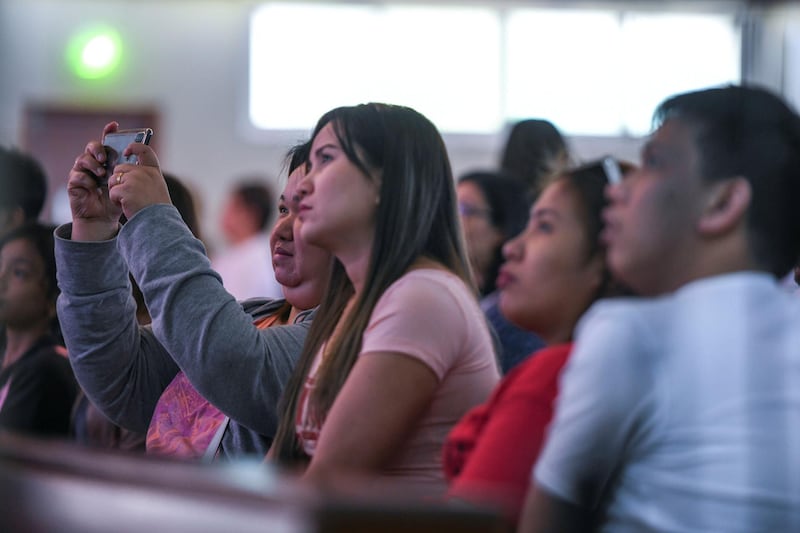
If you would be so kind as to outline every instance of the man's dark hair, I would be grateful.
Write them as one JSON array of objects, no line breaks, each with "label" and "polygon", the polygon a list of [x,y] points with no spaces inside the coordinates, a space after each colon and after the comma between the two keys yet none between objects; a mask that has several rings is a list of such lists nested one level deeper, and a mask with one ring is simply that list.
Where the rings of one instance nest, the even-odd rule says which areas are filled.
[{"label": "man's dark hair", "polygon": [[752,190],[752,197],[747,216],[751,252],[755,261],[778,278],[788,273],[800,257],[800,117],[779,97],[761,87],[727,86],[685,93],[668,98],[656,110],[653,122],[657,126],[672,118],[684,121],[695,129],[695,142],[700,155],[700,171],[704,179],[712,181],[743,177],[749,182]]},{"label": "man's dark hair", "polygon": [[36,220],[39,216],[45,201],[47,189],[47,178],[42,166],[35,158],[30,155],[14,149],[0,146],[0,208],[10,208],[21,207],[24,213],[25,220]]}]

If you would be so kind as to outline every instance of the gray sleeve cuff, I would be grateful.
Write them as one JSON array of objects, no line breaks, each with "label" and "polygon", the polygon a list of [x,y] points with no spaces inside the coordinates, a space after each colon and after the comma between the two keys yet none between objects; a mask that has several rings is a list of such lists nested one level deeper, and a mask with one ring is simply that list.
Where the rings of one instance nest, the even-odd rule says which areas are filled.
[{"label": "gray sleeve cuff", "polygon": [[55,253],[57,268],[57,279],[62,292],[78,295],[95,294],[102,291],[127,286],[128,282],[128,269],[122,257],[117,250],[117,238],[105,241],[86,242],[72,241],[71,237],[72,223],[59,226],[55,231]]}]

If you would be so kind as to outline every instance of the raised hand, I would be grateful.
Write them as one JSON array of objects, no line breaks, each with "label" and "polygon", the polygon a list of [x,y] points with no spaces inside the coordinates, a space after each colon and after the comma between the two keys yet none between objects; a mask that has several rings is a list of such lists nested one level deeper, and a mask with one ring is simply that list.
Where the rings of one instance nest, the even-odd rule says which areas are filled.
[{"label": "raised hand", "polygon": [[[101,141],[93,140],[86,145],[84,152],[77,157],[68,177],[67,189],[73,221],[72,238],[76,240],[92,241],[112,238],[118,230],[121,208],[113,203],[109,196],[108,188],[105,184],[107,173],[105,166],[106,153]],[[115,121],[106,125],[103,130],[103,135],[118,130],[118,125]]]},{"label": "raised hand", "polygon": [[117,165],[108,182],[109,195],[112,202],[121,207],[126,217],[130,219],[142,209],[150,205],[159,204],[170,204],[171,200],[166,184],[160,169],[158,159],[154,151],[149,146],[139,143],[133,143],[124,150],[123,155],[135,155],[139,161],[135,164],[125,163]]}]

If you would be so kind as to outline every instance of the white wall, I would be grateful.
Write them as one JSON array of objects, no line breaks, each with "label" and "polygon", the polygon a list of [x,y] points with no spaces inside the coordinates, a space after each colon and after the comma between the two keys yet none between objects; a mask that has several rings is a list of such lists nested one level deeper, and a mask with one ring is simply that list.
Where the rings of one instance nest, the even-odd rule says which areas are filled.
[{"label": "white wall", "polygon": [[[160,2],[29,0],[4,0],[0,5],[0,51],[3,68],[0,113],[0,144],[20,144],[23,108],[27,102],[109,107],[152,106],[160,111],[161,121],[158,133],[162,166],[191,182],[195,189],[202,192],[207,233],[213,240],[216,213],[229,181],[240,174],[262,170],[274,176],[278,173],[286,145],[260,145],[249,142],[237,130],[237,122],[244,111],[246,83],[248,4],[243,2],[204,1]],[[127,59],[120,76],[105,83],[95,83],[78,80],[67,71],[63,57],[65,45],[72,33],[88,23],[114,21],[125,42]],[[276,72],[276,84],[284,82]]]},{"label": "white wall", "polygon": [[769,36],[774,46],[763,46],[762,50],[768,50],[774,53],[766,54],[769,58],[763,62],[773,65],[773,86],[782,91],[788,101],[794,105],[796,109],[800,109],[800,6],[794,5],[771,11],[768,17],[765,17],[765,34]]},{"label": "white wall", "polygon": [[[212,244],[218,241],[216,222],[221,200],[230,182],[240,175],[260,170],[276,177],[280,169],[283,153],[292,142],[256,140],[246,129],[247,51],[248,14],[254,2],[215,0],[152,1],[104,0],[0,0],[0,144],[20,145],[23,109],[28,102],[107,107],[153,106],[162,114],[158,134],[162,166],[187,180],[202,197],[205,234]],[[119,77],[101,83],[82,81],[68,73],[63,57],[67,40],[76,30],[94,22],[113,22],[122,34],[128,56]],[[477,167],[493,167],[501,140],[501,136],[481,142],[447,139],[455,174]],[[577,156],[585,159],[609,152],[636,161],[639,142],[631,139],[580,139],[570,139]],[[275,72],[275,83],[290,83]],[[284,53],[292,54],[292,44],[288,42]]]}]

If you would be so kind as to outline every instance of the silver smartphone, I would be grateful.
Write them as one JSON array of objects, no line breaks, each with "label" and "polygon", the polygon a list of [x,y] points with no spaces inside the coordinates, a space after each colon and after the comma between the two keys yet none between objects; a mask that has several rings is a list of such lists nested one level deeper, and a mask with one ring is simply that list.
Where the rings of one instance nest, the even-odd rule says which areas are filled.
[{"label": "silver smartphone", "polygon": [[106,162],[107,176],[109,176],[117,164],[126,163],[136,164],[137,160],[136,155],[122,156],[123,151],[132,143],[136,143],[149,144],[154,131],[150,128],[139,128],[137,129],[128,129],[106,134],[102,139],[102,143],[106,149]]}]

